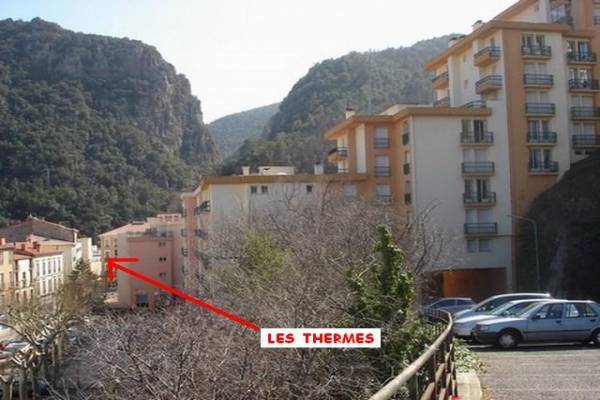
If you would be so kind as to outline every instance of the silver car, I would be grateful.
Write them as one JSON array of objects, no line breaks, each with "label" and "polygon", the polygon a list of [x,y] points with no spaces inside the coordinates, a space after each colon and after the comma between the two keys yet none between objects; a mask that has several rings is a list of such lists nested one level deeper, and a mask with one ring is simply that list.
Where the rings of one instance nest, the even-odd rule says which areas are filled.
[{"label": "silver car", "polygon": [[503,294],[494,296],[487,299],[467,310],[459,312],[455,315],[455,319],[465,318],[470,316],[483,314],[487,314],[510,301],[529,299],[552,299],[551,295],[547,293],[511,293],[509,294]]},{"label": "silver car", "polygon": [[472,308],[476,304],[471,298],[461,297],[447,297],[445,298],[441,298],[427,306],[425,306],[425,310],[440,310],[448,312],[452,314],[465,310]]},{"label": "silver car", "polygon": [[454,322],[453,331],[456,337],[466,339],[473,339],[472,333],[476,325],[481,322],[502,317],[508,317],[518,315],[523,310],[533,304],[543,301],[539,299],[528,299],[524,300],[519,300],[511,301],[497,308],[489,313],[475,315],[458,319]]},{"label": "silver car", "polygon": [[475,339],[484,344],[494,344],[506,349],[515,348],[519,343],[532,342],[572,342],[576,341],[589,343],[591,341],[600,346],[600,305],[591,301],[552,300],[532,305],[524,310],[520,314],[513,317],[501,318],[480,322],[476,326],[473,332]]}]

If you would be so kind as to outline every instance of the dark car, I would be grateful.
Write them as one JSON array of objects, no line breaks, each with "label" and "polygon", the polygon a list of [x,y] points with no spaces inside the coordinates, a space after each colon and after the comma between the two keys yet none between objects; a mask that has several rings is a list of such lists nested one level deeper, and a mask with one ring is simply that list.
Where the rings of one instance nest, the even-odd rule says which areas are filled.
[{"label": "dark car", "polygon": [[452,314],[468,309],[474,306],[475,302],[471,298],[463,297],[445,297],[447,298],[442,298],[424,307],[425,311],[433,310],[437,310],[446,311]]}]

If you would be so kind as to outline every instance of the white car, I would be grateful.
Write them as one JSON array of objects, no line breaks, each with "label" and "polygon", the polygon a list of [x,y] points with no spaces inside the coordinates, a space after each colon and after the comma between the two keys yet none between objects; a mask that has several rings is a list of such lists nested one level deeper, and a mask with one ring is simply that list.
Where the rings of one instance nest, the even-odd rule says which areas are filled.
[{"label": "white car", "polygon": [[487,314],[510,301],[529,299],[552,299],[551,295],[547,293],[511,293],[509,294],[504,294],[491,297],[485,300],[471,308],[457,313],[453,318],[456,320],[476,315]]},{"label": "white car", "polygon": [[508,317],[516,315],[530,305],[543,301],[542,299],[528,299],[524,300],[519,300],[511,301],[486,314],[481,314],[465,317],[455,320],[453,331],[456,337],[467,339],[472,339],[473,330],[478,323],[487,320],[503,317]]}]

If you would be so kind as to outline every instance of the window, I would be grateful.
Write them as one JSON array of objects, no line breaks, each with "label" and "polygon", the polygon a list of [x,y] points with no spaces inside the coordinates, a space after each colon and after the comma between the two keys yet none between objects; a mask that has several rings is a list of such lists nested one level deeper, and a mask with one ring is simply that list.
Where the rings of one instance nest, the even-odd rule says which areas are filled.
[{"label": "window", "polygon": [[454,306],[456,302],[455,300],[451,299],[446,299],[444,300],[438,301],[438,302],[434,304],[433,308],[438,309],[444,307]]},{"label": "window", "polygon": [[464,80],[464,89],[467,89],[469,85],[469,80]]},{"label": "window", "polygon": [[306,185],[306,193],[311,194],[309,193],[313,193],[313,186],[311,185]]},{"label": "window", "polygon": [[163,241],[159,242],[158,241],[158,246],[161,247],[162,247],[166,246],[166,242],[161,242]]},{"label": "window", "polygon": [[479,242],[479,252],[482,253],[487,253],[492,252],[492,240],[490,239],[480,239]]},{"label": "window", "polygon": [[250,186],[250,193],[253,194],[257,194],[258,192],[258,187],[256,186]]},{"label": "window", "polygon": [[167,273],[165,272],[160,272],[159,274],[159,278],[161,278],[166,279],[167,275]]},{"label": "window", "polygon": [[565,305],[565,318],[576,318],[581,317],[582,312],[582,304],[576,304],[570,303]]},{"label": "window", "polygon": [[539,309],[536,315],[539,319],[561,319],[563,312],[563,304],[548,304]]},{"label": "window", "polygon": [[148,295],[146,292],[142,291],[138,291],[136,294],[135,302],[137,307],[148,307],[149,305],[148,299]]},{"label": "window", "polygon": [[357,199],[357,189],[356,185],[352,184],[347,184],[343,186],[344,190],[344,196],[346,200],[352,201]]},{"label": "window", "polygon": [[261,194],[268,194],[268,186],[263,186],[265,185],[261,186]]},{"label": "window", "polygon": [[550,149],[530,149],[529,152],[529,166],[530,170],[535,170],[548,169],[552,162],[552,154]]},{"label": "window", "polygon": [[167,258],[165,257],[159,257],[159,262],[166,262]]},{"label": "window", "polygon": [[477,241],[475,240],[467,240],[467,252],[470,253],[476,253],[477,251]]},{"label": "window", "polygon": [[584,304],[583,311],[582,315],[585,317],[590,317],[594,318],[598,316],[597,314],[592,307],[588,304]]},{"label": "window", "polygon": [[389,185],[377,185],[376,190],[377,197],[377,201],[383,204],[390,204],[391,202],[391,189]]}]

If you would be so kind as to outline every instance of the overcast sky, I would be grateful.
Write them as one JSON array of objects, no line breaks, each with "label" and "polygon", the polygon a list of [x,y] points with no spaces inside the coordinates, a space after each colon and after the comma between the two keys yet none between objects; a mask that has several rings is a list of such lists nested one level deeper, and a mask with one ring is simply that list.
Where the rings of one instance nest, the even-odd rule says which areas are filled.
[{"label": "overcast sky", "polygon": [[412,45],[416,41],[455,32],[468,33],[472,23],[479,19],[488,20],[517,0],[419,0],[412,2],[400,0],[116,0],[0,0],[0,18],[27,19],[38,17],[58,23],[65,28],[83,32],[138,39],[157,47],[165,59],[190,79],[193,93],[201,99],[206,122],[228,114],[280,101],[313,64],[327,58],[338,57],[354,50],[360,51]]}]

